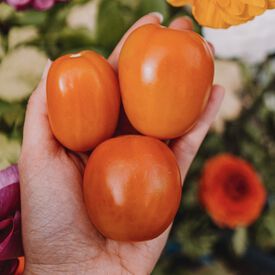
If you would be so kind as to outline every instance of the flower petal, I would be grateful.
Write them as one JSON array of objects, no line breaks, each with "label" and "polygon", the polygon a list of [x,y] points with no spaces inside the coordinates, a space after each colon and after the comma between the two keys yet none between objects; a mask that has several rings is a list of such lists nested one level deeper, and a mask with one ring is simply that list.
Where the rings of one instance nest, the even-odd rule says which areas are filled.
[{"label": "flower petal", "polygon": [[32,0],[6,0],[7,3],[15,8],[19,10],[24,9],[30,5],[31,1]]},{"label": "flower petal", "polygon": [[268,1],[264,0],[238,0],[244,3],[245,4],[258,7],[263,8],[267,8],[267,4],[266,2]]},{"label": "flower petal", "polygon": [[17,269],[18,265],[18,260],[16,259],[11,259],[13,260],[0,261],[0,274],[3,275],[10,275],[15,273]]},{"label": "flower petal", "polygon": [[9,259],[13,259],[23,255],[22,241],[21,236],[21,216],[19,211],[17,211],[14,216],[1,221],[0,222],[0,261],[8,260]]},{"label": "flower petal", "polygon": [[195,1],[193,0],[167,0],[167,2],[173,6],[178,7],[185,6],[183,5],[190,4],[191,4]]},{"label": "flower petal", "polygon": [[198,22],[202,25],[207,27],[216,28],[227,28],[234,25],[238,25],[246,22],[250,20],[254,19],[254,17],[263,13],[267,9],[275,8],[275,0],[167,0],[171,5],[179,7],[188,4],[193,4],[193,14]]},{"label": "flower petal", "polygon": [[235,228],[239,226],[248,226],[254,222],[259,216],[266,202],[266,191],[259,178],[256,172],[249,163],[235,156],[227,154],[220,154],[207,161],[204,167],[203,174],[200,182],[199,191],[200,200],[215,223],[222,227]]},{"label": "flower petal", "polygon": [[54,6],[55,2],[55,0],[36,0],[32,1],[32,4],[35,9],[40,10],[45,10],[49,9]]},{"label": "flower petal", "polygon": [[275,1],[273,0],[268,0],[268,8],[270,9],[275,8]]},{"label": "flower petal", "polygon": [[9,215],[13,213],[20,208],[20,197],[19,180],[19,176],[17,168],[18,167],[14,165],[4,170],[0,171],[0,220],[5,218]]},{"label": "flower petal", "polygon": [[230,26],[224,19],[220,11],[217,7],[213,1],[205,0],[198,0],[200,1],[196,1],[193,7],[193,13],[196,19],[201,25],[210,27],[219,28],[226,28]]}]

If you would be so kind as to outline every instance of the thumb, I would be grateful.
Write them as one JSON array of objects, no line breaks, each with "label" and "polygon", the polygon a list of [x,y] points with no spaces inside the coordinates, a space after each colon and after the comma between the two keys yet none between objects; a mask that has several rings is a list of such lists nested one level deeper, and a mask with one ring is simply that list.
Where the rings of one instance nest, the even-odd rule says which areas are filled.
[{"label": "thumb", "polygon": [[51,150],[55,146],[57,146],[57,142],[55,140],[51,131],[48,119],[47,111],[46,94],[46,81],[49,69],[52,61],[48,60],[43,73],[42,78],[39,84],[31,96],[28,103],[25,120],[23,136],[22,155],[26,151],[32,150],[32,148],[36,148],[36,153],[40,154],[42,150],[47,151]]}]

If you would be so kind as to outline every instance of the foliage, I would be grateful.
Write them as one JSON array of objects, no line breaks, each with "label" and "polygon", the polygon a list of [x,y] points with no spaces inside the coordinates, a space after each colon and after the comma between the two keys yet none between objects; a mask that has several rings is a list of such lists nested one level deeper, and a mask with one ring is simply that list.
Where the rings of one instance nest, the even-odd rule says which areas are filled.
[{"label": "foliage", "polygon": [[[187,177],[183,191],[182,203],[178,214],[167,246],[154,274],[233,274],[227,267],[228,261],[234,262],[238,259],[244,257],[252,246],[274,256],[275,246],[275,206],[274,202],[275,186],[275,78],[275,58],[271,56],[264,63],[257,66],[251,67],[245,64],[240,64],[242,77],[244,82],[240,92],[240,97],[242,108],[240,115],[232,121],[225,121],[224,131],[220,132],[213,131],[208,135],[195,160]],[[0,4],[0,150],[0,167],[2,168],[17,161],[22,137],[22,131],[26,105],[28,97],[38,83],[47,56],[54,59],[64,53],[73,52],[83,49],[91,49],[108,56],[119,39],[132,23],[141,16],[152,11],[160,11],[164,16],[166,23],[179,14],[187,14],[187,10],[177,10],[168,6],[164,0],[115,0],[111,1],[103,0],[73,0],[68,3],[60,3],[47,12],[41,12],[30,10],[18,13],[4,3]],[[221,229],[214,225],[199,204],[197,197],[197,187],[203,165],[208,158],[222,152],[227,152],[240,156],[250,162],[259,173],[269,193],[269,200],[262,216],[256,223],[244,231],[240,230],[236,231]],[[91,16],[81,15],[81,8],[86,5],[83,10]],[[196,24],[196,30],[201,29]]]}]

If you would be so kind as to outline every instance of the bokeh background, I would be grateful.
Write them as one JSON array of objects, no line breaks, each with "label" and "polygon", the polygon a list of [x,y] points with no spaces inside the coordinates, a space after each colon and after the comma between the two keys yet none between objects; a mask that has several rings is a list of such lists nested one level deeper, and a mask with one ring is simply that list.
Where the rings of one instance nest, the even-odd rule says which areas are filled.
[{"label": "bokeh background", "polygon": [[[161,258],[153,273],[157,275],[166,274],[209,274],[213,275],[240,274],[275,274],[275,54],[275,11],[271,10],[244,25],[224,30],[203,29],[194,21],[195,30],[203,35],[216,46],[216,57],[215,82],[226,86],[226,95],[222,107],[212,128],[201,148],[192,166],[184,185],[182,202],[171,235]],[[164,24],[168,24],[173,18],[182,15],[192,16],[189,8],[174,8],[168,5],[165,0],[74,0],[57,4],[48,11],[38,11],[30,9],[22,11],[16,11],[5,3],[0,3],[0,170],[16,163],[20,152],[25,111],[28,98],[38,83],[48,57],[52,60],[63,54],[84,49],[94,50],[107,57],[128,27],[140,17],[150,12],[159,11],[164,15]],[[204,168],[211,158],[228,153],[245,160],[258,176],[267,193],[266,199],[255,222],[243,223],[229,228],[215,221],[212,213],[202,206],[198,195]],[[249,205],[243,204],[242,212],[249,213]],[[216,167],[226,174],[226,167]]]}]

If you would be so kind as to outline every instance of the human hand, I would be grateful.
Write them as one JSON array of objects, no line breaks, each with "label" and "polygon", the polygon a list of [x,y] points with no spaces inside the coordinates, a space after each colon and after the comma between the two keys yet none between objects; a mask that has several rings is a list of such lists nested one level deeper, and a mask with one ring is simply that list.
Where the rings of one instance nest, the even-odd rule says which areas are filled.
[{"label": "human hand", "polygon": [[[40,84],[31,97],[28,105],[24,129],[24,137],[19,166],[21,188],[22,222],[23,241],[26,260],[25,274],[127,274],[149,274],[154,267],[166,242],[171,226],[161,236],[149,241],[136,243],[132,242],[120,242],[107,239],[98,233],[89,220],[83,200],[82,191],[82,176],[87,158],[86,154],[77,154],[64,149],[55,139],[50,129],[47,114],[45,83],[50,62],[49,62]],[[184,179],[192,161],[213,120],[220,106],[224,93],[222,88],[215,86],[213,90],[206,109],[194,128],[184,136],[172,142],[171,147],[178,161],[182,177]],[[128,34],[134,29],[142,25],[150,23],[160,24],[160,17],[155,14],[150,14],[140,19],[125,35],[109,58],[109,61],[116,70],[120,50]],[[190,28],[190,21],[185,18],[178,18],[171,23],[170,28],[180,29]]]}]

